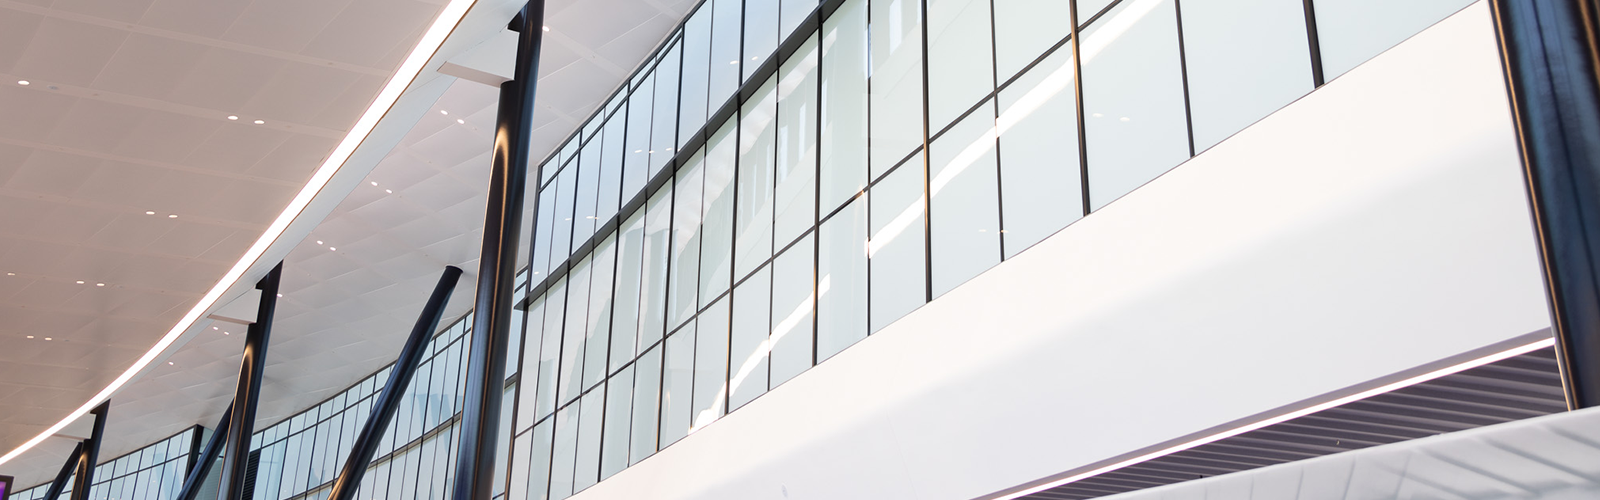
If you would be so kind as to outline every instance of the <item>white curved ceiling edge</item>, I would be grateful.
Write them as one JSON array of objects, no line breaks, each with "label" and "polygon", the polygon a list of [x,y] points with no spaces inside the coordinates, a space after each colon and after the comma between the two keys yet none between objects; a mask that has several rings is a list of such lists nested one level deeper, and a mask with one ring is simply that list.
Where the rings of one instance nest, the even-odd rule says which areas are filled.
[{"label": "white curved ceiling edge", "polygon": [[242,257],[152,348],[96,395],[54,425],[0,457],[0,465],[9,462],[69,426],[132,381],[146,374],[199,332],[207,315],[248,291],[320,223],[357,186],[455,79],[436,72],[445,60],[504,30],[504,22],[524,5],[521,0],[450,0],[376,98],[301,190]]}]

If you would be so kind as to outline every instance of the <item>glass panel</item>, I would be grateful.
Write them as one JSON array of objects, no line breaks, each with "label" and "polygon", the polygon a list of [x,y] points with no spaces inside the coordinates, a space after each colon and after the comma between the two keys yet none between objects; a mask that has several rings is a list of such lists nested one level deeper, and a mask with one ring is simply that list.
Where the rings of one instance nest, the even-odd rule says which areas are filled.
[{"label": "glass panel", "polygon": [[681,45],[675,46],[666,53],[656,71],[654,123],[651,131],[650,176],[653,177],[669,164],[676,151],[677,141],[676,135],[679,82],[679,74],[681,70]]},{"label": "glass panel", "polygon": [[535,408],[536,420],[552,413],[556,406],[557,374],[561,358],[561,343],[566,306],[566,277],[562,276],[552,285],[546,295],[546,317],[539,359],[539,369],[537,395]]},{"label": "glass panel", "polygon": [[653,76],[646,81],[644,86],[630,95],[628,106],[628,127],[624,158],[624,167],[622,183],[622,199],[626,201],[644,189],[648,181],[650,156],[648,152],[651,148],[650,137],[654,91],[654,81]]},{"label": "glass panel", "polygon": [[812,367],[813,351],[815,254],[815,248],[812,236],[808,235],[775,259],[773,272],[774,276],[771,337],[771,386],[775,387]]},{"label": "glass panel", "polygon": [[596,213],[597,224],[610,220],[620,208],[620,186],[625,155],[624,140],[626,129],[626,121],[620,115],[607,122],[602,133],[594,140],[602,144],[601,155],[601,173]]},{"label": "glass panel", "polygon": [[720,106],[733,96],[740,83],[740,58],[742,23],[742,0],[707,0],[712,4],[713,20],[709,90],[709,106],[714,109]]},{"label": "glass panel", "polygon": [[986,102],[977,111],[960,121],[932,145],[929,190],[932,195],[930,214],[931,219],[933,295],[937,297],[998,263],[1001,259],[999,225],[999,199],[996,157],[996,133],[993,103]]},{"label": "glass panel", "polygon": [[584,350],[584,367],[582,387],[586,389],[594,386],[604,379],[607,371],[608,340],[611,334],[613,273],[615,265],[615,236],[612,235],[603,240],[593,255],[591,287],[587,320],[588,324],[586,343]]},{"label": "glass panel", "polygon": [[522,499],[528,498],[530,455],[533,451],[531,447],[532,433],[525,433],[514,440],[510,484],[507,498]]},{"label": "glass panel", "polygon": [[644,301],[640,312],[638,345],[642,347],[650,345],[660,339],[664,331],[666,302],[668,250],[670,243],[671,189],[670,185],[655,192],[649,200],[645,217],[643,245],[644,271],[641,287]]},{"label": "glass panel", "polygon": [[817,95],[818,37],[812,36],[799,50],[782,64],[778,86],[778,106],[774,203],[776,208],[774,227],[774,241],[777,246],[784,246],[812,227],[816,220],[816,190],[818,113]]},{"label": "glass panel", "polygon": [[540,379],[550,367],[543,362],[539,350],[543,343],[545,321],[545,296],[541,295],[530,304],[528,322],[529,326],[526,336],[525,351],[522,358],[531,366],[524,367],[520,387],[518,421],[516,428],[524,431],[536,421],[538,414],[536,410],[537,390],[541,386]]},{"label": "glass panel", "polygon": [[1084,32],[1084,42],[1080,49],[1083,60],[1083,85],[1091,207],[1097,209],[1152,179],[1188,158],[1189,148],[1175,18],[1171,0],[1138,0],[1119,4],[1104,19],[1095,23]]},{"label": "glass panel", "polygon": [[1076,100],[1074,86],[1075,65],[1070,50],[1058,50],[1000,93],[999,133],[1002,204],[1004,248],[1008,259],[1082,216],[1081,166],[1078,148]]},{"label": "glass panel", "polygon": [[871,236],[868,251],[870,262],[870,280],[871,330],[876,331],[924,304],[926,300],[926,275],[925,210],[923,161],[920,153],[900,168],[883,178],[872,190],[870,209]]},{"label": "glass panel", "polygon": [[580,404],[576,402],[555,412],[555,436],[553,447],[550,486],[550,498],[559,500],[572,495],[579,426],[578,421]]},{"label": "glass panel", "polygon": [[576,175],[578,181],[573,221],[573,239],[571,246],[576,248],[593,236],[597,224],[596,213],[600,168],[600,141],[590,141],[583,150],[576,163],[580,168]]},{"label": "glass panel", "polygon": [[531,432],[532,457],[530,461],[529,486],[529,499],[536,500],[544,500],[549,498],[551,470],[552,447],[554,440],[554,419],[548,419],[535,426]]},{"label": "glass panel", "polygon": [[867,242],[867,196],[849,203],[836,215],[823,224],[819,233],[819,248],[817,277],[817,335],[816,358],[819,362],[867,336],[868,319],[867,300],[868,293]]},{"label": "glass panel", "polygon": [[820,139],[821,169],[820,204],[824,216],[867,186],[867,131],[868,121],[867,52],[868,42],[866,1],[850,1],[839,7],[825,22],[822,42],[821,99],[821,135]]},{"label": "glass panel", "polygon": [[711,39],[712,3],[707,1],[684,23],[683,46],[683,59],[681,101],[679,108],[679,135],[677,145],[680,149],[706,122],[708,110],[708,81],[711,68]]},{"label": "glass panel", "polygon": [[744,54],[742,79],[747,80],[751,78],[756,69],[772,55],[778,46],[779,38],[779,0],[745,0],[744,27]]},{"label": "glass panel", "polygon": [[796,30],[799,26],[818,6],[818,0],[781,0],[780,23],[780,39],[785,38]]},{"label": "glass panel", "polygon": [[577,180],[578,172],[576,168],[568,168],[558,175],[557,183],[555,215],[553,219],[550,253],[550,262],[552,271],[566,259],[571,253],[573,224],[575,200],[577,196]]},{"label": "glass panel", "polygon": [[737,125],[737,117],[728,119],[712,136],[706,147],[703,238],[699,282],[701,308],[729,288],[730,283],[733,246],[734,189],[737,143],[734,133]]},{"label": "glass panel", "polygon": [[740,125],[740,152],[738,170],[738,185],[734,268],[736,280],[743,277],[770,258],[772,249],[773,183],[775,128],[773,124],[776,112],[775,80],[769,78],[744,105]]},{"label": "glass panel", "polygon": [[[1062,21],[1070,19],[1070,2],[1055,0],[993,0],[995,31],[995,55],[999,82],[1004,82],[1035,60],[1047,50],[1069,37],[1071,33],[1071,23]],[[1064,46],[1059,51],[1070,52],[1071,46]]]},{"label": "glass panel", "polygon": [[1331,80],[1470,4],[1474,0],[1410,0],[1403,2],[1379,0],[1339,0],[1314,3],[1320,51],[1326,80]]},{"label": "glass panel", "polygon": [[659,412],[661,399],[662,350],[658,345],[648,348],[635,364],[635,381],[633,398],[631,443],[629,465],[634,464],[654,454],[657,449]]},{"label": "glass panel", "polygon": [[769,371],[770,294],[772,289],[770,268],[763,268],[736,287],[733,297],[733,319],[729,353],[729,366],[733,371],[728,383],[730,408],[737,409],[766,391]]},{"label": "glass panel", "polygon": [[729,300],[719,299],[698,317],[695,334],[693,416],[691,432],[715,421],[725,414],[728,390],[729,340]]},{"label": "glass panel", "polygon": [[674,329],[692,317],[697,309],[698,300],[697,295],[700,258],[700,227],[702,216],[702,194],[704,179],[704,160],[702,154],[696,153],[688,165],[676,172],[676,182],[673,211],[671,272],[668,297],[668,329]]},{"label": "glass panel", "polygon": [[660,448],[664,448],[687,435],[691,421],[693,383],[695,336],[695,324],[691,322],[665,340],[664,363],[661,400]]},{"label": "glass panel", "polygon": [[987,96],[996,87],[989,0],[927,0],[928,16],[928,110],[930,130],[939,131],[958,118],[960,114]]},{"label": "glass panel", "polygon": [[598,480],[605,391],[602,387],[583,395],[581,402],[581,409],[575,471],[574,490],[580,491],[594,485]]},{"label": "glass panel", "polygon": [[1204,150],[1312,90],[1313,86],[1302,2],[1291,0],[1237,0],[1230,2],[1192,2],[1182,7],[1184,53],[1196,151]]},{"label": "glass panel", "polygon": [[871,4],[871,36],[870,135],[870,166],[873,179],[879,177],[924,143],[921,14],[921,2],[917,0],[879,0]]},{"label": "glass panel", "polygon": [[628,466],[629,430],[631,415],[631,402],[634,388],[633,367],[629,366],[620,371],[613,377],[609,379],[606,385],[606,403],[604,429],[601,458],[600,479],[606,479]]},{"label": "glass panel", "polygon": [[616,302],[611,343],[611,368],[615,370],[634,358],[638,331],[644,233],[644,211],[637,211],[622,224],[617,252]]},{"label": "glass panel", "polygon": [[582,377],[583,345],[586,338],[591,267],[591,258],[587,256],[574,267],[568,278],[568,287],[567,310],[562,345],[557,404],[564,405],[576,398],[582,390]]}]

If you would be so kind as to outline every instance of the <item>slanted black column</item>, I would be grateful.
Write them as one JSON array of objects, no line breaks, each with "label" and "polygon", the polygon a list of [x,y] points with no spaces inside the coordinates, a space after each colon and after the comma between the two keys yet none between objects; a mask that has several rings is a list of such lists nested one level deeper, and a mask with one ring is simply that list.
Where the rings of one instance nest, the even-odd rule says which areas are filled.
[{"label": "slanted black column", "polygon": [[71,478],[77,467],[84,449],[84,443],[81,441],[76,444],[74,449],[64,462],[62,467],[55,478],[47,489],[43,500],[57,500]]},{"label": "slanted black column", "polygon": [[1517,130],[1541,250],[1558,351],[1570,409],[1600,405],[1600,87],[1595,4],[1588,0],[1492,0]]},{"label": "slanted black column", "polygon": [[260,390],[282,268],[281,262],[255,285],[262,293],[255,322],[248,326],[246,342],[226,439],[226,455],[220,475],[219,496],[224,500],[243,500],[250,443]]},{"label": "slanted black column", "polygon": [[544,0],[531,0],[518,17],[522,19],[514,79],[501,85],[491,175],[479,265],[472,336],[469,348],[459,450],[455,473],[454,500],[490,500],[496,468],[497,443],[502,403],[507,348],[513,304],[512,298],[515,266],[528,165],[528,134],[530,130],[543,25]]},{"label": "slanted black column", "polygon": [[207,441],[188,474],[182,486],[174,500],[194,500],[206,478],[220,454],[222,446],[229,434],[233,409],[233,403],[225,410],[212,435]]},{"label": "slanted black column", "polygon": [[89,491],[93,483],[93,475],[94,469],[98,462],[98,454],[102,441],[109,405],[109,400],[102,403],[90,412],[95,416],[90,438],[82,442],[73,489],[70,500],[84,500],[89,498]]}]

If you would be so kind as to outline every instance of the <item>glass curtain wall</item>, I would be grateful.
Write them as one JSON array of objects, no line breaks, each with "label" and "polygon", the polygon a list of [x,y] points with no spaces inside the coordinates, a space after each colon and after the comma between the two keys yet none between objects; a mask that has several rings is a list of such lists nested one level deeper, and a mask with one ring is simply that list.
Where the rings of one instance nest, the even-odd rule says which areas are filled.
[{"label": "glass curtain wall", "polygon": [[[97,500],[168,500],[174,498],[186,477],[187,472],[197,458],[201,441],[196,434],[210,434],[199,426],[186,429],[170,437],[124,455],[102,463],[96,467],[88,499]],[[15,492],[10,495],[10,500],[42,500],[49,487],[49,482],[32,488]],[[70,496],[73,482],[69,481],[60,498],[64,499]]]}]

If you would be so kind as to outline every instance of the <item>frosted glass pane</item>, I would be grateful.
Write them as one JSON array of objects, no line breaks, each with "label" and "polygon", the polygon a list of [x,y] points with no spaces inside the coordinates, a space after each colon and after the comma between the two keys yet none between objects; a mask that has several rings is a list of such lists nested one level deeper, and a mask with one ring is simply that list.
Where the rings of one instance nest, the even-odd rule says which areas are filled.
[{"label": "frosted glass pane", "polygon": [[1176,23],[1172,0],[1131,0],[1117,5],[1106,18],[1093,24],[1084,33],[1084,42],[1080,49],[1083,60],[1083,86],[1091,207],[1096,210],[1189,158],[1189,149]]},{"label": "frosted glass pane", "polygon": [[815,248],[812,235],[808,235],[775,259],[773,270],[774,279],[773,290],[771,349],[771,379],[770,386],[775,387],[812,367],[813,350],[814,308]]},{"label": "frosted glass pane", "polygon": [[729,301],[725,298],[713,303],[705,312],[698,316],[695,329],[695,355],[694,395],[691,432],[716,420],[726,413],[726,400],[728,392],[729,341]]},{"label": "frosted glass pane", "polygon": [[670,185],[659,190],[650,197],[645,214],[643,247],[644,269],[641,284],[643,302],[640,313],[638,343],[641,347],[650,345],[660,339],[664,333],[667,284],[667,269],[670,239],[669,229],[671,202],[671,189]]},{"label": "frosted glass pane", "polygon": [[989,0],[927,0],[928,16],[928,98],[930,130],[935,132],[943,129],[960,115],[994,90],[994,50],[992,42]]},{"label": "frosted glass pane", "polygon": [[667,328],[671,330],[693,317],[699,303],[697,298],[701,240],[700,227],[702,216],[702,199],[704,176],[704,158],[698,152],[688,165],[676,172],[671,249],[668,318]]},{"label": "frosted glass pane", "polygon": [[[1056,44],[1068,38],[1071,33],[1070,12],[1070,2],[1058,0],[994,0],[995,46],[997,72],[999,81],[1005,82]],[[1071,47],[1065,44],[1060,51],[1070,52]]]},{"label": "frosted glass pane", "polygon": [[873,178],[879,177],[924,143],[922,61],[922,13],[920,0],[880,0],[871,3],[871,28],[870,143],[870,167]]},{"label": "frosted glass pane", "polygon": [[699,283],[701,309],[730,286],[733,247],[734,201],[737,140],[734,134],[737,126],[737,118],[730,118],[712,136],[706,147],[704,195],[704,215]]},{"label": "frosted glass pane", "polygon": [[926,303],[926,265],[924,176],[922,154],[918,155],[887,176],[871,189],[870,219],[871,233],[868,248],[870,263],[870,280],[871,330],[876,331]]},{"label": "frosted glass pane", "polygon": [[819,150],[821,156],[820,181],[820,201],[822,214],[827,214],[865,188],[867,184],[867,46],[867,2],[857,0],[845,3],[825,21],[821,44],[822,58],[821,83],[821,132]]},{"label": "frosted glass pane", "polygon": [[661,401],[660,448],[664,448],[687,435],[691,423],[692,411],[695,341],[695,324],[692,322],[666,338],[664,345],[664,358]]},{"label": "frosted glass pane", "polygon": [[818,37],[812,36],[799,50],[782,64],[779,75],[775,183],[774,201],[776,212],[774,224],[774,243],[779,247],[786,245],[814,226],[816,219],[816,193],[818,110],[817,91]]},{"label": "frosted glass pane", "polygon": [[771,282],[769,268],[763,268],[736,287],[733,296],[733,320],[730,347],[730,408],[737,409],[766,391],[767,387],[770,320],[770,305]]},{"label": "frosted glass pane", "polygon": [[601,456],[600,480],[603,480],[627,467],[628,459],[632,399],[634,386],[633,367],[629,366],[620,371],[606,382],[606,407],[604,420],[604,433]]},{"label": "frosted glass pane", "polygon": [[615,304],[611,345],[611,369],[615,370],[632,360],[637,348],[641,283],[643,269],[644,211],[637,211],[621,224],[617,261]]},{"label": "frosted glass pane", "polygon": [[742,11],[742,0],[706,0],[711,5],[713,20],[710,69],[710,79],[708,87],[710,109],[717,109],[731,98],[741,82],[740,73],[741,61]]},{"label": "frosted glass pane", "polygon": [[769,78],[744,105],[740,124],[739,165],[734,269],[736,280],[743,277],[770,258],[772,250],[773,192],[776,100],[775,80]]},{"label": "frosted glass pane", "polygon": [[824,360],[867,336],[868,321],[867,216],[868,197],[864,196],[851,202],[822,225],[819,234],[819,248],[817,277],[817,361]]},{"label": "frosted glass pane", "polygon": [[999,198],[996,157],[996,126],[993,103],[986,102],[982,107],[958,123],[931,145],[929,190],[932,196],[930,211],[931,223],[933,296],[937,297],[997,264],[1001,260],[999,225]]},{"label": "frosted glass pane", "polygon": [[538,385],[536,403],[536,420],[552,413],[555,409],[557,380],[557,374],[560,363],[560,353],[566,307],[567,277],[564,276],[551,285],[547,293],[545,323],[543,330],[543,338],[539,355],[539,373],[537,381]]},{"label": "frosted glass pane", "polygon": [[575,403],[560,409],[555,416],[555,437],[553,445],[551,475],[550,482],[550,499],[564,499],[572,495],[578,433],[578,421],[580,405]]},{"label": "frosted glass pane", "polygon": [[683,63],[679,113],[679,130],[677,147],[681,149],[706,122],[708,114],[708,89],[711,55],[712,2],[706,2],[685,21],[683,39]]},{"label": "frosted glass pane", "polygon": [[1312,90],[1313,85],[1302,1],[1291,0],[1231,0],[1226,2],[1193,2],[1183,5],[1182,20],[1189,93],[1196,151],[1204,150]]},{"label": "frosted glass pane", "polygon": [[604,391],[602,387],[586,394],[581,398],[578,442],[575,465],[574,491],[580,491],[598,482],[599,474],[601,443],[604,409]]},{"label": "frosted glass pane", "polygon": [[772,56],[778,45],[779,39],[779,0],[745,0],[744,27],[744,52],[742,80],[748,80],[760,65],[766,63],[767,59]]},{"label": "frosted glass pane", "polygon": [[607,355],[609,350],[608,341],[611,337],[613,304],[612,295],[616,253],[615,236],[611,235],[601,242],[594,253],[592,268],[586,339],[584,350],[584,366],[582,387],[586,390],[601,382],[607,373]]},{"label": "frosted glass pane", "polygon": [[654,76],[646,80],[645,85],[630,95],[627,110],[627,122],[626,145],[624,149],[624,166],[621,199],[628,200],[643,190],[648,181],[649,169],[650,132],[652,121]]},{"label": "frosted glass pane", "polygon": [[1402,2],[1383,0],[1340,0],[1314,2],[1319,42],[1325,79],[1331,80],[1470,4],[1474,0],[1409,0]]},{"label": "frosted glass pane", "polygon": [[1083,213],[1074,80],[1075,67],[1070,50],[1058,50],[1000,93],[999,135],[1004,247],[1008,259],[1081,217]]},{"label": "frosted glass pane", "polygon": [[572,272],[568,276],[568,291],[566,317],[563,336],[558,387],[558,403],[563,405],[575,399],[582,390],[581,384],[583,349],[587,334],[587,324],[591,262],[588,256],[575,265]]},{"label": "frosted glass pane", "polygon": [[639,358],[634,367],[635,375],[630,442],[631,442],[629,464],[634,464],[654,454],[657,449],[662,367],[662,347],[654,346],[647,349]]},{"label": "frosted glass pane", "polygon": [[654,106],[650,153],[650,176],[653,177],[669,164],[676,151],[677,142],[676,135],[679,82],[681,59],[681,45],[677,45],[667,52],[656,70]]}]

